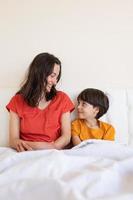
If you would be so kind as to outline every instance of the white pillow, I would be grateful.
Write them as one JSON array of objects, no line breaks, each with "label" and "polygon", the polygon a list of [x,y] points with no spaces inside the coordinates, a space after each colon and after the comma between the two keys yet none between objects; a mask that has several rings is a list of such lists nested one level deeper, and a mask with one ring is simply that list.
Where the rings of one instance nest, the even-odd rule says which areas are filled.
[{"label": "white pillow", "polygon": [[128,112],[127,99],[126,90],[124,89],[105,89],[104,91],[107,95],[109,98],[110,104],[109,109],[106,115],[101,118],[101,120],[105,121],[113,125],[116,131],[116,136],[115,140],[120,143],[124,144],[128,144],[129,137],[128,126]]},{"label": "white pillow", "polygon": [[129,134],[129,145],[132,145],[133,147],[133,89],[129,89],[127,90],[127,94],[128,108],[128,120]]},{"label": "white pillow", "polygon": [[0,146],[8,146],[8,140],[9,136],[8,132],[9,128],[7,127],[10,125],[8,125],[9,120],[8,116],[9,118],[8,112],[5,107],[8,103],[13,95],[14,95],[17,90],[14,88],[0,88]]}]

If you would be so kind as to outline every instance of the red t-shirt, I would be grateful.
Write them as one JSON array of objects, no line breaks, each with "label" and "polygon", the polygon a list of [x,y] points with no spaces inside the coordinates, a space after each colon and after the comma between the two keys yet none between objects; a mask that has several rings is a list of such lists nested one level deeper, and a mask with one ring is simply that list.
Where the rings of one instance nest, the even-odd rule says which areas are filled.
[{"label": "red t-shirt", "polygon": [[11,110],[16,113],[17,113],[20,118],[20,138],[27,141],[42,141],[51,142],[56,140],[61,134],[61,117],[63,113],[70,111],[70,112],[74,109],[74,105],[70,99],[64,92],[58,91],[56,95],[51,101],[45,109],[40,109],[37,107],[32,107],[27,104],[24,100],[23,96],[19,94],[15,95],[10,101],[8,105],[6,107],[9,111]]}]

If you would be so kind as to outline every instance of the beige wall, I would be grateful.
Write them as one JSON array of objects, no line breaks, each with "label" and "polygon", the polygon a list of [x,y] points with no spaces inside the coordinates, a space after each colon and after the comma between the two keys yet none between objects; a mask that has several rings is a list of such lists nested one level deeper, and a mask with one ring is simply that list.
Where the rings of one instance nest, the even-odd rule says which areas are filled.
[{"label": "beige wall", "polygon": [[49,52],[54,54],[62,60],[63,68],[63,76],[60,84],[61,88],[71,93],[76,90],[80,90],[87,87],[133,87],[133,80],[132,76],[133,68],[133,0],[0,0],[0,53],[1,57],[0,62],[0,87],[16,87],[20,83],[29,64],[35,55],[41,52]]}]

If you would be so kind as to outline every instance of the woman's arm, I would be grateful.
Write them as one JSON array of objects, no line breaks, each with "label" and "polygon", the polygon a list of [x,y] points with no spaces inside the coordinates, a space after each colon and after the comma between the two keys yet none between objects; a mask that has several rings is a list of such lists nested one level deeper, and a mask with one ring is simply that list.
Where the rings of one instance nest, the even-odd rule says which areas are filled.
[{"label": "woman's arm", "polygon": [[65,114],[64,112],[61,118],[61,136],[54,142],[32,142],[26,141],[28,145],[29,144],[34,150],[49,149],[61,149],[66,146],[66,145],[70,143],[71,135],[71,127],[70,120],[71,122],[70,117],[70,112],[66,112]]},{"label": "woman's arm", "polygon": [[72,135],[72,142],[74,146],[75,146],[81,143],[81,141],[79,137],[79,136],[74,135],[73,137]]},{"label": "woman's arm", "polygon": [[38,142],[26,141],[26,142],[33,150],[37,150],[50,149],[55,149],[54,142]]},{"label": "woman's arm", "polygon": [[9,143],[10,147],[11,147],[15,149],[19,152],[30,150],[32,150],[32,148],[24,141],[20,139],[20,120],[19,116],[15,113],[16,112],[10,111],[9,127]]},{"label": "woman's arm", "polygon": [[18,115],[15,112],[11,111],[10,112],[9,130],[9,143],[11,147],[15,149],[19,152],[23,151],[32,150],[50,149],[61,149],[64,147],[68,144],[69,144],[71,137],[71,133],[70,116],[70,112],[65,113],[62,115],[61,122],[61,136],[54,142],[49,143],[47,142],[35,142],[25,141],[20,139],[20,119]]},{"label": "woman's arm", "polygon": [[64,147],[70,143],[71,137],[71,125],[70,112],[65,112],[67,113],[63,113],[61,119],[61,135],[54,143],[55,149],[63,149]]}]

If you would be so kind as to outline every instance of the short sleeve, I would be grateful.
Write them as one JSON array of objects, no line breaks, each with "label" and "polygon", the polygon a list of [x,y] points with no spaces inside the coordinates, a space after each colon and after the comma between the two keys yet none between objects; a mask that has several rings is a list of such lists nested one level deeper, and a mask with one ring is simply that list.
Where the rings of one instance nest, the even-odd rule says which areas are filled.
[{"label": "short sleeve", "polygon": [[23,100],[21,95],[17,95],[13,96],[9,103],[6,105],[7,110],[10,112],[10,110],[18,114],[19,117],[23,116],[22,115],[22,110]]},{"label": "short sleeve", "polygon": [[67,94],[66,94],[62,92],[62,104],[63,102],[62,110],[63,113],[70,111],[71,113],[74,109],[75,108],[73,103]]},{"label": "short sleeve", "polygon": [[71,125],[71,132],[72,136],[79,136],[80,134],[80,125],[77,120],[76,120],[72,122]]},{"label": "short sleeve", "polygon": [[109,127],[104,135],[104,138],[102,139],[109,140],[114,140],[115,138],[115,131],[114,127],[110,125],[110,127]]}]

